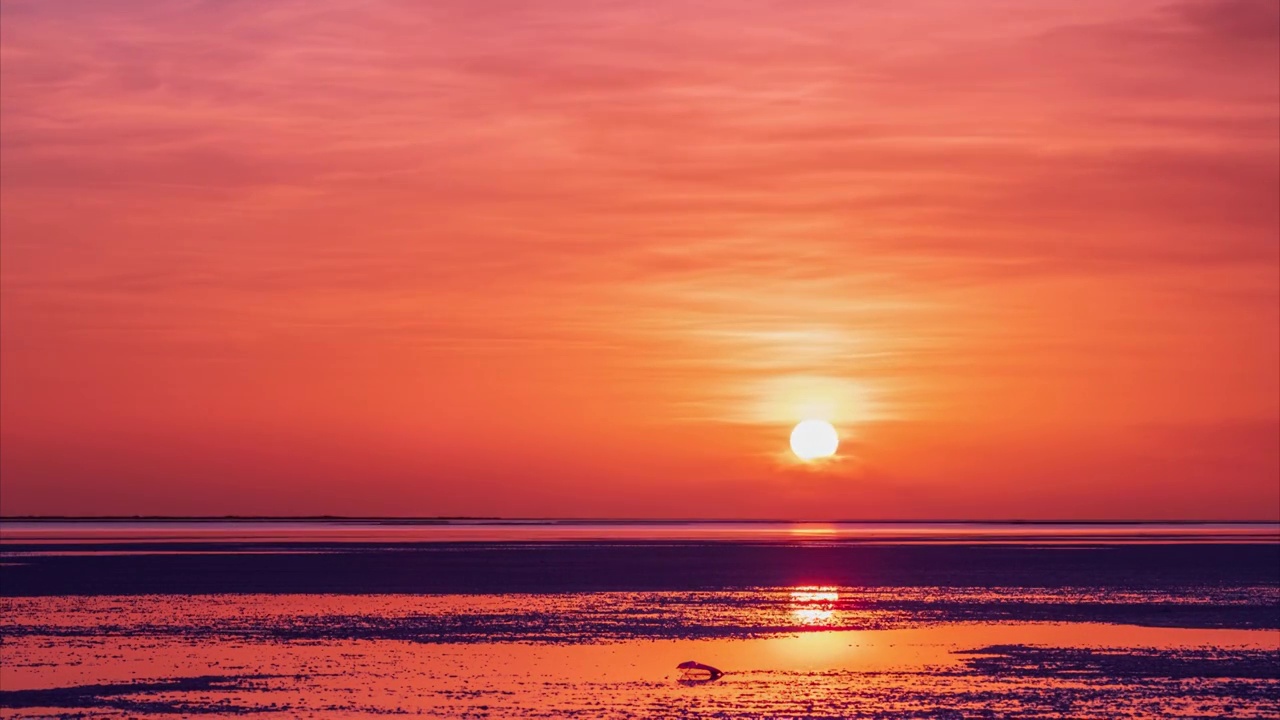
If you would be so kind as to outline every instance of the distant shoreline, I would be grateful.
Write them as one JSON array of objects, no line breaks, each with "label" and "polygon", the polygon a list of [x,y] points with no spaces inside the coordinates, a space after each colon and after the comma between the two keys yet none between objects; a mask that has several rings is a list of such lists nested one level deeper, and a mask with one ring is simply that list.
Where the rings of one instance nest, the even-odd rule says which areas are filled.
[{"label": "distant shoreline", "polygon": [[1063,520],[1003,519],[807,519],[601,518],[530,518],[475,516],[349,516],[327,515],[305,516],[256,516],[248,515],[204,516],[120,515],[94,516],[14,515],[0,517],[0,522],[60,522],[65,523],[166,522],[243,522],[247,523],[284,522],[319,522],[401,524],[405,525],[467,523],[504,524],[608,525],[725,524],[842,524],[865,525],[1042,525],[1063,526],[1082,525],[1099,526],[1166,525],[1280,525],[1280,520],[1270,519],[1239,520],[1145,519],[1100,520],[1086,519]]}]

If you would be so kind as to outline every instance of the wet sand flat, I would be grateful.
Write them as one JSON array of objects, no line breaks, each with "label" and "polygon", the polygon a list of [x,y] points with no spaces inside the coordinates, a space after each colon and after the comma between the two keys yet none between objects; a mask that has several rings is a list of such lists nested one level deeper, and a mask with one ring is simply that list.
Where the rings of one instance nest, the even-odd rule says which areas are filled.
[{"label": "wet sand flat", "polygon": [[[268,717],[516,717],[1041,718],[1280,717],[1280,546],[1266,538],[1204,534],[1175,541],[1143,535],[1079,538],[1035,531],[960,537],[934,530],[893,541],[878,535],[762,532],[748,537],[672,537],[668,529],[652,536],[551,538],[536,532],[467,541],[451,535],[351,539],[213,534],[192,539],[154,528],[134,538],[0,534],[0,717],[175,717],[241,715]],[[708,663],[728,672],[712,683],[682,683],[675,665],[688,659]]]},{"label": "wet sand flat", "polygon": [[[737,639],[654,640],[640,639],[590,642],[423,642],[387,639],[279,640],[270,633],[168,633],[149,630],[153,614],[121,600],[116,616],[122,623],[107,636],[96,627],[68,623],[58,633],[6,638],[0,714],[5,717],[76,717],[88,710],[101,717],[182,717],[198,714],[357,717],[423,714],[434,717],[824,717],[1280,717],[1280,636],[1271,631],[1184,629],[1088,624],[938,624],[900,630],[808,630]],[[691,657],[714,663],[729,673],[714,684],[682,684],[674,665]],[[485,598],[518,617],[522,598]],[[272,601],[260,596],[229,600],[245,608]],[[258,616],[277,618],[268,624],[287,623],[287,614],[263,611]],[[823,611],[801,604],[793,612]]]}]

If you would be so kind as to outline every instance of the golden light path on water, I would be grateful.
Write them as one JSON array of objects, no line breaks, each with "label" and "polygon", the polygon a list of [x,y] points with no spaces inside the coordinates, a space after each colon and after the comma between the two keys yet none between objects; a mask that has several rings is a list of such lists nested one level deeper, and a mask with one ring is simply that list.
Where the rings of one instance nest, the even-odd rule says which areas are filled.
[{"label": "golden light path on water", "polygon": [[[599,597],[589,596],[281,596],[46,598],[0,599],[6,641],[2,665],[6,690],[42,690],[61,708],[96,702],[88,689],[105,685],[124,689],[163,716],[182,716],[216,702],[222,711],[275,717],[282,710],[347,718],[419,712],[438,717],[543,717],[582,714],[605,717],[665,717],[689,712],[753,716],[858,715],[870,712],[915,714],[946,706],[970,712],[1000,701],[1006,717],[1043,717],[1037,698],[1073,697],[1074,717],[1109,717],[1121,705],[1146,718],[1141,709],[1156,700],[1170,714],[1221,711],[1233,693],[1275,693],[1275,681],[1258,674],[1260,659],[1280,651],[1280,638],[1266,630],[1164,628],[1090,623],[947,623],[887,630],[818,630],[841,613],[839,588],[804,585],[769,594],[784,607],[744,611],[771,613],[784,609],[794,624],[815,628],[747,638],[634,639],[575,642],[503,642],[360,637],[363,628],[392,627],[397,619],[419,628],[426,616],[465,617],[468,613],[513,618],[548,610],[558,617],[598,617]],[[1088,649],[1087,663],[1121,655],[1129,665],[1147,656],[1152,673],[1138,681],[1122,674],[1104,679],[1108,694],[1078,696],[1078,678],[1039,677],[1022,684],[1004,670],[986,672],[978,662],[1012,662],[971,650],[1013,645],[1050,652],[1055,662],[1082,662],[1070,649]],[[693,658],[728,671],[720,681],[695,687],[680,684],[676,665]],[[1204,668],[1202,676],[1162,679],[1159,669],[1169,662]],[[691,611],[711,619],[721,612],[705,594],[687,597]],[[645,607],[655,599],[648,593],[617,593],[613,605]],[[133,717],[131,710],[100,703],[96,717]],[[310,623],[321,633],[302,642],[293,637]],[[1232,667],[1244,667],[1235,678],[1214,675]],[[661,605],[686,594],[671,592]]]},{"label": "golden light path on water", "polygon": [[800,624],[811,625],[819,625],[832,619],[834,615],[834,604],[840,599],[836,587],[808,586],[803,586],[791,591],[790,595],[793,606],[792,614]]}]

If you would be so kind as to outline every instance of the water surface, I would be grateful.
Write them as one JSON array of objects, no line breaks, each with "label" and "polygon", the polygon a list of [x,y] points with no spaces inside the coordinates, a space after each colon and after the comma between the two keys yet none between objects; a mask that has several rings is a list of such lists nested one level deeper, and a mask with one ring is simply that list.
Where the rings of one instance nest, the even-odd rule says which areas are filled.
[{"label": "water surface", "polygon": [[[0,717],[384,716],[487,717],[1079,718],[1280,717],[1280,545],[1276,525],[1093,525],[801,523],[363,522],[0,522]],[[728,672],[712,684],[683,683],[675,666],[686,659],[710,663]]]}]

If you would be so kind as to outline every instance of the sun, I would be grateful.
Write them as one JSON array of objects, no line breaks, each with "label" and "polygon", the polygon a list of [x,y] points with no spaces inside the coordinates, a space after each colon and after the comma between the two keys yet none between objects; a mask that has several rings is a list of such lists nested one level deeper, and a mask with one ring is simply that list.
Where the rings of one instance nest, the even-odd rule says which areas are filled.
[{"label": "sun", "polygon": [[815,419],[808,419],[797,424],[791,432],[790,445],[794,454],[803,460],[811,460],[828,457],[834,455],[839,445],[839,437],[834,427],[827,421]]}]

